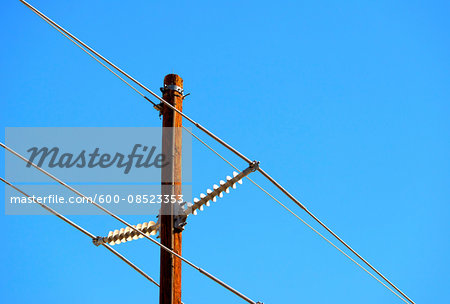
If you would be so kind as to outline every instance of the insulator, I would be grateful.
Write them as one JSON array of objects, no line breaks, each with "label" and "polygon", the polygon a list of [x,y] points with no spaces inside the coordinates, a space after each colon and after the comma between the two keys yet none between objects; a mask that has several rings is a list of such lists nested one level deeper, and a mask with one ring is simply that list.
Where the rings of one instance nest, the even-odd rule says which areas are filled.
[{"label": "insulator", "polygon": [[142,229],[143,231],[147,231],[143,233],[145,233],[145,235],[149,236],[150,234],[147,229],[148,229],[148,224],[146,221],[144,224],[143,222]]},{"label": "insulator", "polygon": [[114,245],[115,243],[114,238],[118,233],[119,231],[117,230],[113,230],[115,231],[110,231],[107,238],[111,241],[109,241],[107,242],[111,245]]},{"label": "insulator", "polygon": [[[202,193],[200,195],[201,200],[202,199],[203,199],[208,195],[206,195]],[[204,203],[206,206],[210,206],[209,200]],[[212,191],[208,189],[207,191],[208,194],[212,192]],[[201,211],[203,211],[203,208],[200,208]],[[208,191],[209,191],[211,192],[208,193]]]},{"label": "insulator", "polygon": [[118,240],[117,239],[116,244],[118,244],[122,243],[122,240],[120,239],[124,238],[124,243],[125,241],[126,243],[126,239],[124,237],[125,231],[124,227],[123,229],[122,227],[119,231]]},{"label": "insulator", "polygon": [[[220,187],[215,184],[213,186],[214,191],[215,190],[216,190]],[[212,199],[213,202],[216,202],[217,198],[217,196],[214,196]],[[219,197],[222,197],[223,196],[222,192],[220,192],[219,195]]]},{"label": "insulator", "polygon": [[[137,230],[141,231],[142,229],[142,224],[138,224],[136,228]],[[139,238],[145,238],[140,234],[136,234],[139,240]]]},{"label": "insulator", "polygon": [[[225,183],[222,179],[219,183],[222,187]],[[219,196],[221,199],[223,196],[223,191],[220,191]]]},{"label": "insulator", "polygon": [[[129,227],[118,229],[108,232],[108,236],[103,238],[103,242],[112,245],[123,243],[128,241],[135,240],[145,237]],[[132,226],[143,233],[148,236],[156,234],[159,229],[159,224],[152,221],[148,222],[141,224],[134,225]]]},{"label": "insulator", "polygon": [[230,188],[236,189],[236,184],[238,183],[242,184],[242,179],[249,174],[257,169],[259,163],[255,161],[250,164],[248,168],[243,171],[239,173],[233,171],[233,178],[229,176],[226,177],[226,182],[222,180],[219,181],[220,186],[213,184],[213,189],[215,190],[207,189],[206,194],[202,193],[200,195],[200,199],[194,198],[194,204],[189,203],[186,209],[185,214],[187,215],[191,214],[196,215],[198,210],[204,211],[204,205],[209,206],[211,201],[216,202],[217,197],[223,197],[223,192],[230,193]]},{"label": "insulator", "polygon": [[114,230],[112,241],[112,245],[116,244],[117,239],[118,241],[119,235],[119,230]]},{"label": "insulator", "polygon": [[127,241],[131,241],[132,239],[131,235],[130,237],[132,231],[133,231],[130,227],[126,227],[125,230],[125,240]]},{"label": "insulator", "polygon": [[[108,234],[108,235],[105,239],[111,238],[113,234],[113,231],[110,231]],[[111,243],[110,242],[110,244],[111,244]]]},{"label": "insulator", "polygon": [[[239,175],[240,174],[235,171],[233,173],[234,178],[235,177]],[[243,183],[243,179],[239,179],[237,182],[237,183],[242,184]]]},{"label": "insulator", "polygon": [[[140,239],[139,238],[137,234],[133,234],[132,237],[133,241],[134,240]],[[138,226],[139,226],[139,224],[137,225],[133,225],[134,229],[135,228],[139,230]]]},{"label": "insulator", "polygon": [[[207,194],[210,195],[213,191],[209,189],[207,189]],[[206,207],[207,205],[209,208],[210,204],[210,202],[209,199],[206,203]],[[215,197],[214,195],[213,200],[215,203]]]}]

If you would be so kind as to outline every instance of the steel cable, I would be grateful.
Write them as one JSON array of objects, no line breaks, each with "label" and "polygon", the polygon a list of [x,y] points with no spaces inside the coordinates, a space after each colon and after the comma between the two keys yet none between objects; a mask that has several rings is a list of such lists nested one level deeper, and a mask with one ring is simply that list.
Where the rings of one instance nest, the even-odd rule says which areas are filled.
[{"label": "steel cable", "polygon": [[[246,176],[247,179],[266,194],[303,223],[317,234],[327,242],[339,251],[354,263],[376,280],[380,283],[395,295],[407,304],[408,302],[384,283],[365,268],[357,262],[351,257],[327,238],[315,229],[294,212],[257,183],[253,180],[250,177]],[[209,149],[227,163],[236,170],[240,172],[238,168],[229,161],[218,152],[197,136],[188,129],[184,127],[183,128],[201,143]]]},{"label": "steel cable", "polygon": [[[123,75],[148,92],[160,101],[176,112],[181,115],[198,128],[249,164],[251,163],[251,160],[227,143],[210,131],[179,110],[135,79],[83,42],[29,4],[23,0],[19,0],[39,16],[61,32],[66,34],[65,37],[70,36],[72,42],[76,41],[84,47],[114,68]],[[290,199],[302,209],[341,243],[370,268],[388,283],[392,287],[413,304],[416,304],[412,300],[397,287],[351,247],[313,214],[298,200],[271,176],[260,167],[257,170],[275,186],[281,191]],[[138,93],[141,94],[147,101],[151,101],[139,91]],[[129,86],[132,86],[125,81]]]},{"label": "steel cable", "polygon": [[9,152],[18,157],[43,173],[66,188],[73,192],[101,210],[114,218],[130,228],[140,235],[154,243],[169,253],[183,261],[187,264],[206,276],[228,290],[241,298],[249,303],[254,304],[260,303],[254,301],[206,271],[191,262],[164,245],[153,239],[124,220],[84,195],[48,172],[30,161],[20,154],[4,144],[0,142],[0,146]]},{"label": "steel cable", "polygon": [[[32,199],[33,202],[39,205],[48,211],[84,234],[88,236],[93,240],[97,237],[91,233],[75,223],[61,214],[46,205],[41,203],[34,198],[29,195],[12,184],[4,179],[0,177],[0,180],[4,183],[20,193],[26,197]],[[111,247],[107,244],[102,244],[103,246],[135,270],[142,275],[151,282],[159,287],[159,284],[152,278],[126,258]]]},{"label": "steel cable", "polygon": [[97,52],[82,41],[76,37],[59,25],[32,6],[24,0],[19,0],[40,17],[53,25],[69,36],[98,57],[122,74],[146,91],[170,108],[185,118],[193,124],[198,128],[223,145],[238,156],[249,164],[253,162],[245,156],[213,133],[195,121],[159,96],[151,90],[132,77],[110,61]]}]

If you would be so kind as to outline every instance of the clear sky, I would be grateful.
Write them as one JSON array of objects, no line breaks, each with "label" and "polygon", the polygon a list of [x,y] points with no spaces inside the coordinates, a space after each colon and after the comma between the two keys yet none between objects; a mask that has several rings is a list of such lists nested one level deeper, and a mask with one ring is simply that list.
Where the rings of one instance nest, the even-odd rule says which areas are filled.
[{"label": "clear sky", "polygon": [[[449,303],[450,164],[449,160],[450,66],[449,3],[445,1],[181,1],[35,1],[30,2],[152,89],[158,91],[165,74],[176,73],[184,77],[185,91],[192,93],[185,101],[184,111],[212,130],[263,166],[310,209],[418,303]],[[184,236],[183,255],[253,299],[271,303],[403,303],[251,184],[245,181],[242,186],[188,222]],[[2,127],[107,126],[161,126],[161,121],[149,104],[17,1],[2,1],[0,12],[1,49],[0,122]],[[2,233],[0,291],[1,303],[158,303],[158,289],[104,249],[93,246],[90,240],[53,216],[5,216],[2,203],[0,226]],[[184,264],[183,281],[183,302],[188,303],[245,303]],[[193,143],[193,193],[200,193],[233,171],[228,166],[198,143]],[[148,241],[140,240],[116,246],[118,250],[156,279],[159,274],[159,249]],[[75,216],[71,218],[98,236],[123,225],[107,216]],[[303,211],[288,201],[259,175],[254,178],[316,227]],[[246,165],[228,152],[208,140],[242,169]],[[141,216],[127,216],[126,220],[136,223],[155,219]],[[0,198],[5,196],[1,185]],[[3,176],[4,161],[0,165]]]}]

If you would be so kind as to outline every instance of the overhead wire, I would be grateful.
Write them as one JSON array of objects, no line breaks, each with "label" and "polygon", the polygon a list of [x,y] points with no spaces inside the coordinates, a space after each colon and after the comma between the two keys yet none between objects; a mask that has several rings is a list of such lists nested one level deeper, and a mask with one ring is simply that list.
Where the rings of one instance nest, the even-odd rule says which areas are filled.
[{"label": "overhead wire", "polygon": [[[46,18],[42,18],[42,19],[72,42],[74,44],[96,61],[113,74],[117,77],[137,93],[146,99],[154,106],[158,105],[152,101],[141,92],[124,79],[105,64],[95,56],[84,48],[82,48],[84,47],[69,35],[67,34],[58,27],[56,26]],[[41,13],[32,7],[30,5],[30,9],[40,16],[42,14]]]},{"label": "overhead wire", "polygon": [[35,164],[20,154],[4,144],[5,143],[0,142],[0,146],[9,152],[18,157],[63,186],[73,192],[101,210],[114,218],[130,228],[140,235],[154,243],[161,248],[167,252],[178,258],[204,275],[217,283],[223,287],[241,298],[251,304],[257,304],[260,302],[256,302],[219,279],[172,250],[171,249],[155,240],[121,218],[107,209],[95,202],[64,182],[45,170]]},{"label": "overhead wire", "polygon": [[391,286],[411,303],[414,304],[416,303],[413,301],[378,270],[372,265],[356,251],[341,238],[326,225],[320,220],[310,211],[298,200],[284,188],[266,172],[259,167],[258,171],[286,195],[296,204],[300,207],[311,217],[326,230],[342,244],[348,249],[363,262],[371,269]]},{"label": "overhead wire", "polygon": [[[86,235],[92,239],[97,237],[85,229],[75,223],[63,215],[51,208],[35,199],[35,198],[29,195],[8,181],[1,177],[0,178],[1,181],[13,189],[17,191],[26,197],[30,199],[35,203],[42,207],[46,210],[52,214],[56,216],[79,231]],[[102,244],[103,246],[123,261],[155,285],[159,287],[159,285],[153,278],[148,275],[138,267],[110,246],[107,244]]]},{"label": "overhead wire", "polygon": [[152,95],[156,98],[161,102],[185,118],[190,122],[231,151],[249,164],[252,162],[252,161],[230,145],[210,131],[191,118],[149,89],[117,66],[107,59],[90,47],[85,43],[76,37],[52,20],[39,11],[24,0],[19,0],[40,17],[53,25],[69,36],[74,40],[108,64],[130,80]]},{"label": "overhead wire", "polygon": [[[60,32],[65,33],[65,37],[70,36],[72,42],[78,42],[80,45],[76,44],[81,48],[81,45],[94,54],[130,80],[155,97],[161,102],[185,118],[195,126],[246,162],[250,164],[251,160],[223,140],[169,103],[135,79],[83,42],[66,30],[32,6],[23,0],[19,0],[35,13],[50,24]],[[384,280],[411,303],[416,304],[412,300],[388,279],[365,259],[327,226],[321,221],[298,200],[279,183],[259,166],[257,170],[267,179],[290,199],[301,208],[319,224],[325,229],[342,244]],[[139,92],[146,100],[151,102],[146,96]],[[121,78],[126,83],[130,86],[128,83]],[[118,75],[113,72],[116,76]]]},{"label": "overhead wire", "polygon": [[[265,189],[248,176],[246,176],[247,179],[286,210],[294,216],[327,242],[358,266],[376,280],[380,283],[395,295],[407,304],[408,302],[378,278],[365,268],[357,262],[351,257],[327,238],[309,224],[293,211],[279,200],[276,198]],[[201,143],[227,163],[236,170],[240,172],[238,168],[218,152],[213,148],[192,132],[188,128],[182,127]]]}]

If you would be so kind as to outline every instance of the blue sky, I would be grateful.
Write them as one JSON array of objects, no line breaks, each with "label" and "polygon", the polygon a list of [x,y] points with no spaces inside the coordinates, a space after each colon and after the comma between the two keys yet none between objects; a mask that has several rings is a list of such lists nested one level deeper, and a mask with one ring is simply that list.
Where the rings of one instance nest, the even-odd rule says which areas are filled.
[{"label": "blue sky", "polygon": [[[311,210],[418,303],[448,303],[449,266],[450,164],[449,159],[450,41],[448,16],[450,5],[444,1],[347,1],[343,2],[255,1],[242,2],[176,1],[169,4],[151,1],[111,2],[78,0],[74,1],[35,1],[31,3],[152,89],[158,91],[165,74],[176,73],[184,78],[185,90],[191,94],[184,103],[184,111],[262,165]],[[184,255],[253,299],[273,303],[403,303],[248,182],[189,222],[184,235]],[[161,122],[150,105],[17,1],[3,1],[0,12],[1,49],[0,120],[2,127],[33,127],[160,126]],[[91,245],[91,241],[53,216],[5,216],[3,208],[0,223],[2,234],[0,292],[3,303],[158,302],[158,289],[105,250]],[[183,302],[188,303],[244,303],[239,299],[184,264],[183,281]],[[199,143],[193,142],[193,192],[198,194],[233,171]],[[140,240],[115,247],[156,279],[159,273],[159,249],[148,241]],[[95,234],[100,235],[123,225],[106,216],[72,216],[74,220]],[[310,223],[314,224],[300,209],[289,202],[256,173],[254,178]],[[244,164],[222,148],[209,141],[243,169]],[[155,219],[129,215],[126,220],[136,223]],[[4,173],[4,162],[0,162],[0,170]]]}]

